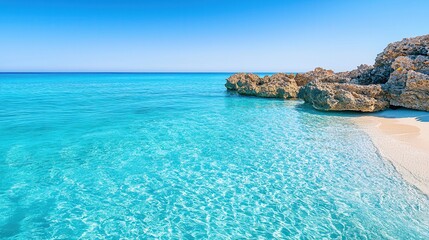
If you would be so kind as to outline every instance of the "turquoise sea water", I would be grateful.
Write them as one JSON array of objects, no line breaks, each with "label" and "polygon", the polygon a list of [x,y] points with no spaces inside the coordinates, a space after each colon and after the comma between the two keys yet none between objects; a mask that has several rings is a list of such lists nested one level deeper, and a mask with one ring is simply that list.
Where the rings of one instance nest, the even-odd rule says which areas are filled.
[{"label": "turquoise sea water", "polygon": [[351,123],[345,115],[333,115],[315,111],[298,101],[288,101],[242,97],[226,92],[223,85],[226,74],[0,74],[0,238],[21,239],[97,239],[101,238],[222,239],[270,239],[274,238],[311,239],[333,238],[346,239],[429,239],[429,198],[402,180],[392,166],[380,157],[368,136]]}]

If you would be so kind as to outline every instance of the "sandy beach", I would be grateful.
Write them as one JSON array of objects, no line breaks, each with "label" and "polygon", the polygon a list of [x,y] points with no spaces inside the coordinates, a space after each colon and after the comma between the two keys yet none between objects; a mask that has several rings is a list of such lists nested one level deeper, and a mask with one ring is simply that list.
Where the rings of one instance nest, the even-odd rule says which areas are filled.
[{"label": "sandy beach", "polygon": [[429,113],[425,112],[406,110],[389,110],[379,113],[362,116],[353,120],[364,129],[370,136],[373,142],[385,159],[391,161],[392,163],[405,180],[414,185],[424,193],[429,195]]}]

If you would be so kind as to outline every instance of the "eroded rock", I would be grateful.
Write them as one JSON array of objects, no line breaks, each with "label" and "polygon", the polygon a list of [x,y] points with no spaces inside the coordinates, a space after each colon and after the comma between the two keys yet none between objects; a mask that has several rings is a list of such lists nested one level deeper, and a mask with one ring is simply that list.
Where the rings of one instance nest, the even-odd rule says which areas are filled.
[{"label": "eroded rock", "polygon": [[303,86],[307,84],[312,81],[317,80],[324,80],[334,76],[334,71],[330,70],[323,69],[323,68],[318,67],[311,71],[304,73],[299,73],[295,76],[295,80],[298,86]]},{"label": "eroded rock", "polygon": [[378,54],[375,61],[375,67],[383,66],[387,65],[390,66],[394,62],[397,57],[404,56],[416,56],[421,55],[428,56],[429,50],[429,35],[425,35],[412,38],[406,38],[400,41],[388,44],[388,46],[384,49],[382,53]]},{"label": "eroded rock", "polygon": [[395,59],[391,66],[394,70],[390,75],[388,82],[384,85],[384,89],[389,93],[390,104],[394,106],[399,106],[419,110],[429,111],[429,74],[427,74],[429,67],[429,60],[427,56],[407,57],[402,56]]},{"label": "eroded rock", "polygon": [[260,77],[258,75],[250,73],[238,73],[229,77],[226,82],[225,87],[230,90],[238,90],[240,87],[249,82],[253,82],[257,83],[260,79]]},{"label": "eroded rock", "polygon": [[380,111],[390,106],[400,106],[413,109],[429,111],[429,35],[412,38],[408,38],[390,44],[377,56],[374,66],[362,65],[351,71],[335,73],[331,70],[320,68],[304,73],[300,73],[295,76],[281,73],[261,78],[254,74],[236,74],[228,78],[226,85],[227,89],[236,90],[239,94],[266,97],[289,98],[300,97],[317,109],[329,111],[356,111],[367,112]]},{"label": "eroded rock", "polygon": [[308,103],[309,103],[316,109],[326,111],[347,111],[370,112],[374,112],[383,110],[389,107],[389,103],[386,92],[382,89],[380,85],[360,85],[344,83],[329,83],[317,81],[313,81],[302,88],[298,96],[303,99]]},{"label": "eroded rock", "polygon": [[428,56],[429,50],[429,35],[425,35],[412,38],[406,38],[402,40],[397,42],[391,43],[383,50],[383,52],[377,55],[374,66],[379,76],[383,76],[379,80],[379,82],[372,82],[377,84],[380,83],[385,83],[389,79],[390,75],[394,70],[391,66],[395,59],[402,56],[417,56],[421,55],[424,56]]},{"label": "eroded rock", "polygon": [[292,74],[278,73],[271,76],[266,76],[261,79],[258,75],[252,74],[248,74],[241,73],[233,75],[227,79],[226,88],[232,90],[236,90],[239,94],[246,95],[262,97],[273,98],[297,98],[298,93],[299,89],[294,79],[295,76]]}]

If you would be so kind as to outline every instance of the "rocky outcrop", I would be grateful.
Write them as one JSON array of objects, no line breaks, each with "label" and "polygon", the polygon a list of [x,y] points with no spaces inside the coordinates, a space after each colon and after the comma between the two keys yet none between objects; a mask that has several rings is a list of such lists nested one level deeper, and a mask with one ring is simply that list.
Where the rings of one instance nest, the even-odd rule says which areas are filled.
[{"label": "rocky outcrop", "polygon": [[237,90],[242,86],[250,82],[257,84],[259,83],[260,79],[260,78],[258,75],[249,73],[238,73],[233,75],[228,78],[226,83],[225,86],[228,90]]},{"label": "rocky outcrop", "polygon": [[282,74],[276,74],[270,77],[266,76],[262,78],[254,74],[236,74],[227,79],[226,87],[231,90],[236,90],[239,94],[266,97],[291,98],[300,97],[317,109],[329,111],[352,111],[371,112],[383,110],[391,106],[397,106],[420,110],[429,111],[429,35],[412,38],[408,38],[389,44],[382,53],[378,54],[374,65],[362,65],[351,71],[335,73],[331,70],[317,68],[311,71],[294,75]]},{"label": "rocky outcrop", "polygon": [[380,79],[385,78],[379,74],[377,69],[376,69],[372,66],[364,64],[363,64],[354,69],[354,70],[342,73],[338,73],[337,75],[345,77],[349,81],[345,81],[347,82],[355,84],[363,85],[376,84],[381,81],[385,81]]},{"label": "rocky outcrop", "polygon": [[398,57],[405,56],[428,56],[429,50],[429,35],[422,36],[411,38],[406,38],[400,41],[389,44],[383,51],[383,52],[377,55],[374,66],[380,76],[384,76],[379,82],[373,82],[376,83],[384,83],[388,80],[390,75],[394,70],[391,65]]},{"label": "rocky outcrop", "polygon": [[385,90],[389,93],[390,101],[390,105],[397,106],[420,110],[429,111],[429,74],[427,74],[429,70],[429,57],[420,55],[418,56],[408,56],[406,57],[402,56],[395,59],[391,66],[394,70],[390,75],[388,82],[384,86]]},{"label": "rocky outcrop", "polygon": [[389,107],[389,102],[387,98],[387,93],[382,89],[380,85],[361,85],[345,83],[329,83],[318,81],[312,81],[301,89],[299,96],[304,100],[312,105],[316,109],[326,111],[349,111],[372,112],[383,110]]},{"label": "rocky outcrop", "polygon": [[266,76],[262,78],[254,74],[239,73],[233,75],[227,79],[226,88],[230,90],[236,90],[240,94],[245,95],[262,97],[271,98],[297,98],[298,93],[299,89],[294,79],[295,76],[292,74],[278,73],[271,76]]},{"label": "rocky outcrop", "polygon": [[429,44],[428,46],[429,38],[429,34],[412,38],[406,38],[400,41],[388,44],[388,46],[384,49],[382,53],[378,54],[375,61],[375,67],[384,66],[390,66],[394,62],[397,57],[404,56],[409,56],[428,55],[429,51]]},{"label": "rocky outcrop", "polygon": [[322,81],[334,76],[334,71],[330,70],[328,70],[318,67],[313,70],[305,73],[299,73],[295,76],[295,80],[298,86],[303,86],[307,84],[312,81],[317,80],[322,80]]}]

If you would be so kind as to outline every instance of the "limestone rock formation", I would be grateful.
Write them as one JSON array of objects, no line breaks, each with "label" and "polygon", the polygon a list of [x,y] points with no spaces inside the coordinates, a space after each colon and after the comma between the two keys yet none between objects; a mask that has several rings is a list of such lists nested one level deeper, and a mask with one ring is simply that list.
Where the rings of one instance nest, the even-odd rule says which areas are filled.
[{"label": "limestone rock formation", "polygon": [[233,75],[227,79],[226,88],[230,90],[236,90],[239,94],[246,95],[262,97],[271,98],[296,98],[298,94],[299,89],[294,79],[295,76],[292,74],[278,73],[271,76],[266,76],[261,79],[258,75],[252,74],[239,73]]},{"label": "limestone rock formation", "polygon": [[378,82],[378,78],[376,74],[377,73],[373,66],[362,64],[355,69],[351,71],[343,72],[335,74],[338,76],[346,79],[346,80],[342,82],[348,82],[350,83],[362,85],[367,85],[375,83],[373,82]]},{"label": "limestone rock formation", "polygon": [[324,80],[334,76],[334,71],[330,70],[323,69],[323,68],[318,67],[311,71],[304,73],[299,73],[295,76],[295,80],[298,86],[303,86],[307,84],[312,81],[317,80]]},{"label": "limestone rock formation", "polygon": [[419,110],[429,111],[429,73],[429,57],[427,56],[419,55],[417,56],[406,57],[402,56],[395,59],[391,66],[395,70],[391,73],[388,82],[383,86],[390,95],[390,103],[391,105],[404,107]]},{"label": "limestone rock formation", "polygon": [[329,83],[318,81],[312,81],[301,89],[299,96],[301,98],[312,105],[316,109],[326,111],[348,111],[373,112],[383,110],[389,107],[389,103],[386,92],[382,89],[380,85],[360,85],[345,83]]},{"label": "limestone rock formation", "polygon": [[377,55],[374,66],[376,69],[379,75],[384,77],[378,82],[373,83],[385,83],[389,79],[389,75],[395,70],[391,66],[395,59],[402,56],[417,56],[421,55],[423,56],[427,56],[429,52],[429,35],[424,35],[418,37],[410,38],[406,38],[400,41],[388,44],[388,45],[383,51],[383,52]]},{"label": "limestone rock formation", "polygon": [[429,111],[429,35],[412,38],[408,38],[389,44],[376,58],[374,66],[362,65],[351,71],[335,73],[331,70],[320,68],[304,73],[299,73],[295,76],[281,73],[261,78],[254,74],[236,74],[227,79],[226,87],[231,90],[236,90],[239,94],[266,97],[289,98],[300,97],[317,109],[331,111],[357,111],[368,112],[379,111],[391,106],[399,106],[413,109]]},{"label": "limestone rock formation", "polygon": [[258,75],[249,73],[238,73],[229,77],[226,82],[225,87],[230,90],[237,90],[242,86],[248,82],[255,82],[255,83],[259,82],[260,79]]},{"label": "limestone rock formation", "polygon": [[429,34],[412,38],[406,38],[400,41],[388,44],[382,53],[378,54],[375,61],[375,67],[386,66],[384,65],[390,66],[394,62],[397,57],[404,56],[416,56],[420,55],[427,56],[429,52]]}]

